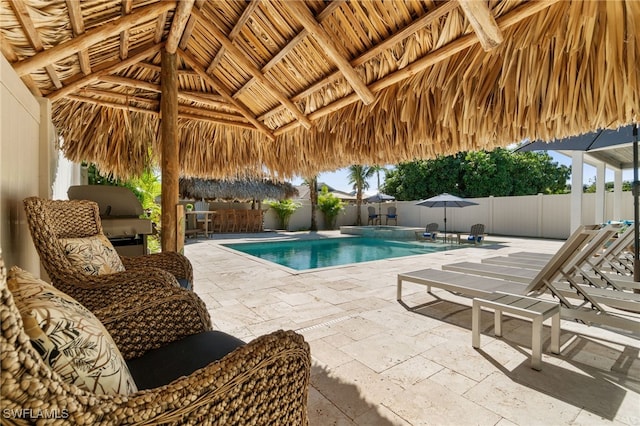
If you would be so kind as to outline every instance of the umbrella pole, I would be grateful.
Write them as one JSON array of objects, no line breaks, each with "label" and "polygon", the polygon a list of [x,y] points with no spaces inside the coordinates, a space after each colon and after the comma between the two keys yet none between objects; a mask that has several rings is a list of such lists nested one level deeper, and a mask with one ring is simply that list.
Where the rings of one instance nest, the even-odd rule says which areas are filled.
[{"label": "umbrella pole", "polygon": [[444,242],[446,245],[447,233],[447,227],[446,210],[446,201],[444,204]]}]

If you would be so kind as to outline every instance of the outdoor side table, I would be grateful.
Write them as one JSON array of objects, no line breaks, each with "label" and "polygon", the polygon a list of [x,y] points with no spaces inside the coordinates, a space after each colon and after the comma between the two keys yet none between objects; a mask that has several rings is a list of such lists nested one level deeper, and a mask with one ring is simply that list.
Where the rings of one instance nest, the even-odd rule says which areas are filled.
[{"label": "outdoor side table", "polygon": [[475,349],[480,347],[480,317],[482,308],[494,309],[494,332],[496,336],[502,336],[502,311],[506,312],[532,320],[532,348],[531,367],[536,370],[541,370],[542,335],[543,323],[547,318],[552,318],[550,351],[558,355],[560,351],[560,307],[559,303],[506,293],[496,292],[485,296],[474,298],[472,312],[472,345]]}]

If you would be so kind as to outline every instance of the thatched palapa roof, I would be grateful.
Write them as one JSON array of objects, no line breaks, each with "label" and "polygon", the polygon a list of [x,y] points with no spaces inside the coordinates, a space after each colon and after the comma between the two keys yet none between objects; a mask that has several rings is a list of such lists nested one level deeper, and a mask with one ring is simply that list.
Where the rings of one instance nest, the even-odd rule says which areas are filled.
[{"label": "thatched palapa roof", "polygon": [[297,189],[291,184],[287,182],[277,182],[267,179],[256,179],[250,180],[246,179],[230,181],[222,180],[208,180],[196,178],[181,178],[179,184],[179,189],[180,195],[184,198],[201,199],[244,200],[263,200],[267,199],[280,200],[295,197],[298,193]]},{"label": "thatched palapa roof", "polygon": [[2,53],[33,92],[53,100],[53,119],[64,139],[64,151],[69,159],[91,161],[121,177],[142,171],[148,161],[149,146],[157,156],[160,151],[161,51],[176,52],[178,72],[180,174],[199,177],[262,176],[265,170],[277,177],[304,176],[353,164],[380,164],[506,145],[526,138],[547,140],[637,121],[640,108],[640,1],[399,0],[305,1],[250,0],[189,1],[115,0],[75,1],[1,0]]}]

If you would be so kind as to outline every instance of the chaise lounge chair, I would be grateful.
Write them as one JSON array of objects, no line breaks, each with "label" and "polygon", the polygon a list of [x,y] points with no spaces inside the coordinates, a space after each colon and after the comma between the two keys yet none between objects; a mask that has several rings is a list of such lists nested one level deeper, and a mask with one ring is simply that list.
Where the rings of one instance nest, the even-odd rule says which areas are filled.
[{"label": "chaise lounge chair", "polygon": [[[432,286],[466,296],[475,297],[485,296],[498,291],[519,295],[539,296],[547,291],[560,300],[563,318],[577,319],[582,322],[601,324],[635,333],[639,332],[639,319],[619,310],[640,312],[640,295],[629,292],[587,287],[578,282],[570,275],[576,266],[592,255],[594,248],[598,248],[616,232],[614,227],[606,227],[600,230],[598,225],[580,227],[570,237],[544,267],[527,284],[508,279],[491,278],[473,274],[427,269],[401,274],[397,276],[397,299],[401,302],[402,282],[411,282],[427,286],[429,292]],[[569,299],[579,299],[573,302]]]}]

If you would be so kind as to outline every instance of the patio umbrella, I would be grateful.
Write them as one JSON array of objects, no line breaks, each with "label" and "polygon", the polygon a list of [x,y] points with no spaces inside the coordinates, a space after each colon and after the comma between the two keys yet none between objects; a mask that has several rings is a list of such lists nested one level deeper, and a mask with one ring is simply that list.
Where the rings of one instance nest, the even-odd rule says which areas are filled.
[{"label": "patio umbrella", "polygon": [[393,201],[396,199],[393,196],[378,192],[379,193],[369,196],[365,199],[365,201],[370,202],[377,202],[378,204],[378,217],[381,217],[381,203],[384,202],[389,201]]},{"label": "patio umbrella", "polygon": [[442,194],[438,195],[417,203],[416,205],[428,207],[444,207],[444,233],[446,239],[447,230],[447,226],[446,211],[447,207],[455,207],[460,208],[473,205],[478,205],[478,203],[466,200],[463,198],[452,195],[447,193]]},{"label": "patio umbrella", "polygon": [[[558,139],[549,142],[535,141],[520,146],[515,152],[543,150],[572,151],[584,151],[606,162],[609,157],[626,167],[632,166],[634,174],[633,190],[634,204],[635,243],[634,258],[634,281],[640,281],[640,244],[636,243],[640,240],[640,232],[638,227],[640,213],[639,200],[640,184],[638,174],[638,123],[632,123],[617,129],[601,129],[580,135]],[[632,145],[630,149],[622,145]],[[605,153],[607,157],[597,157]],[[629,156],[633,158],[629,165]]]}]

